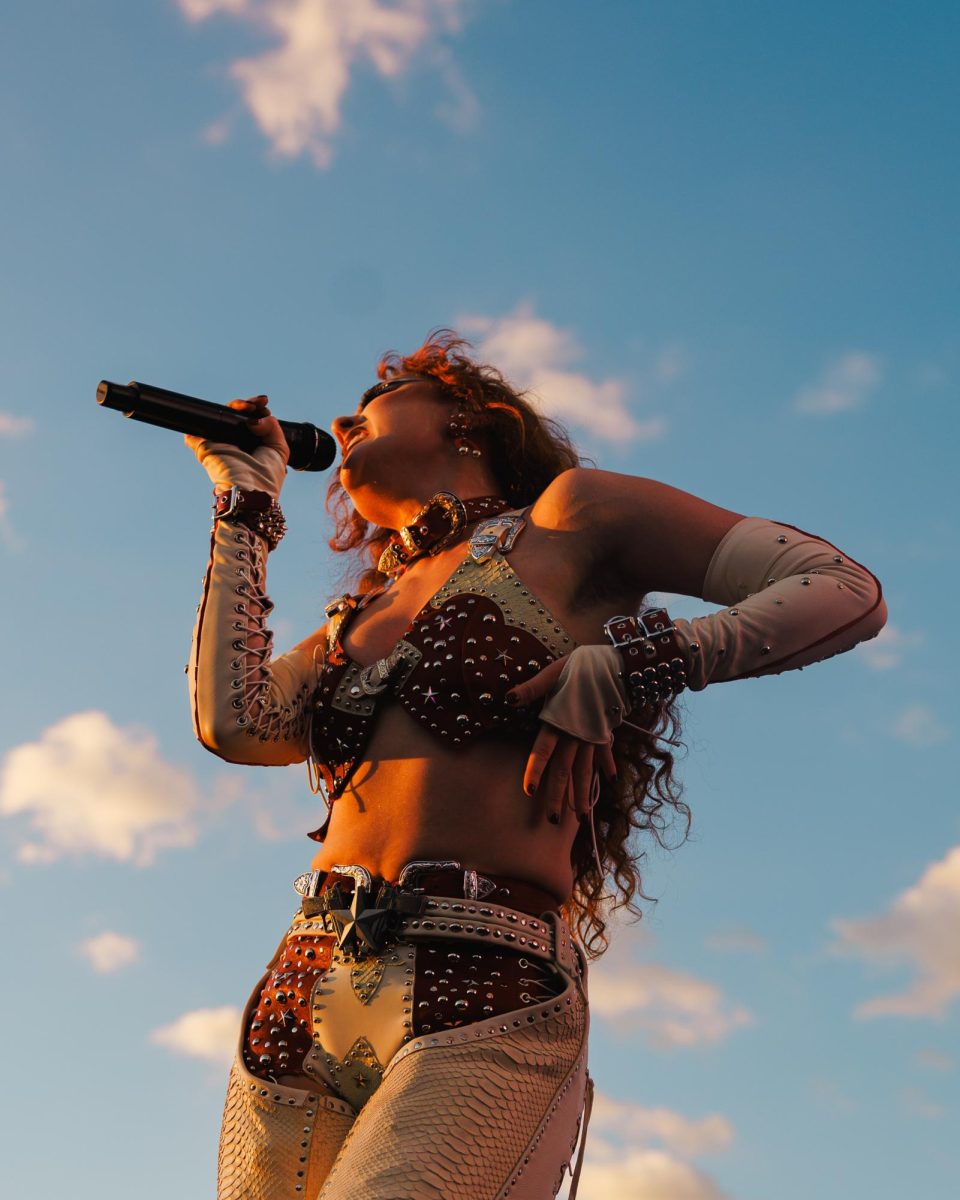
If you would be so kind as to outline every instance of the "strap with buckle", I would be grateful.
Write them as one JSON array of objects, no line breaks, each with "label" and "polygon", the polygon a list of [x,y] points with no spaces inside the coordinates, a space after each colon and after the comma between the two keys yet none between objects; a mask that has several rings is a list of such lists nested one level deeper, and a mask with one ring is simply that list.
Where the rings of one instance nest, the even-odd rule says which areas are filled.
[{"label": "strap with buckle", "polygon": [[619,651],[623,666],[623,673],[632,707],[636,708],[665,703],[687,687],[686,667],[675,627],[664,608],[645,608],[635,616],[614,616],[605,623],[604,631],[611,644]]},{"label": "strap with buckle", "polygon": [[245,491],[237,486],[232,486],[227,490],[214,494],[213,521],[228,520],[238,521],[264,538],[270,551],[275,550],[288,528],[278,501],[268,493],[256,490]]}]

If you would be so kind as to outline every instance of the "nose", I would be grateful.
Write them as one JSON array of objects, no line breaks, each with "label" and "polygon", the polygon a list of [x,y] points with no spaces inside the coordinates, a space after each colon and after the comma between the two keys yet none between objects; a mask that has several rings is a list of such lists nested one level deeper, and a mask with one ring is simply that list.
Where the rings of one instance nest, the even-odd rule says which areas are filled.
[{"label": "nose", "polygon": [[351,431],[363,418],[357,414],[352,415],[340,416],[334,419],[331,424],[331,430],[342,448],[346,438]]}]

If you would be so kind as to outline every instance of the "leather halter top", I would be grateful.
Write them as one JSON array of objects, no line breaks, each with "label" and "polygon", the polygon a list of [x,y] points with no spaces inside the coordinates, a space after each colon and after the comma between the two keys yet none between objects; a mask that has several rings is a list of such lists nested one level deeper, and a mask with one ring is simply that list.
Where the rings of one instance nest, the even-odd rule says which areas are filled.
[{"label": "leather halter top", "polygon": [[[343,650],[342,637],[352,617],[363,605],[363,597],[345,596],[330,605],[326,656],[313,700],[310,734],[311,759],[330,804],[342,793],[361,760],[381,705],[395,697],[416,721],[446,743],[461,748],[484,734],[522,731],[536,726],[536,712],[507,705],[505,693],[575,647],[575,642],[517,576],[506,558],[526,520],[521,514],[504,514],[480,522],[469,541],[469,554],[419,612],[389,654],[367,668],[356,663]],[[308,836],[322,842],[329,826],[329,815],[323,827]]]}]

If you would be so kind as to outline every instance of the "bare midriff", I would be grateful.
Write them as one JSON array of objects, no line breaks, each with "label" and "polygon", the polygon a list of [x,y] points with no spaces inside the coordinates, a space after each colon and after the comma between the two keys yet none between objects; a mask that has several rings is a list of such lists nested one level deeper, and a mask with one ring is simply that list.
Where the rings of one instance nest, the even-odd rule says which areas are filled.
[{"label": "bare midriff", "polygon": [[398,704],[383,710],[363,763],[333,808],[327,839],[311,864],[326,871],[336,864],[358,863],[386,879],[395,881],[405,863],[416,859],[460,861],[463,867],[537,884],[563,904],[574,886],[570,854],[580,823],[569,805],[564,807],[559,825],[550,824],[543,799],[524,795],[522,778],[534,736],[487,739],[456,753],[422,730]]},{"label": "bare midriff", "polygon": [[[537,731],[503,737],[487,736],[467,748],[455,750],[427,732],[397,703],[383,706],[362,763],[333,807],[327,839],[313,861],[314,868],[328,870],[335,864],[359,863],[388,880],[396,880],[404,864],[415,859],[452,859],[469,868],[536,884],[565,904],[575,883],[570,854],[581,823],[570,803],[562,804],[560,824],[551,824],[543,796],[528,797],[523,790],[524,771]],[[631,601],[582,596],[581,587],[593,550],[589,537],[559,528],[549,513],[538,522],[538,505],[510,557],[511,567],[579,644],[602,641],[603,621]],[[461,562],[464,550],[459,546],[419,565],[409,580],[401,580],[392,599],[398,612],[391,618],[389,605],[376,604],[351,625],[344,647],[357,662],[372,662],[394,644],[416,612]]]}]

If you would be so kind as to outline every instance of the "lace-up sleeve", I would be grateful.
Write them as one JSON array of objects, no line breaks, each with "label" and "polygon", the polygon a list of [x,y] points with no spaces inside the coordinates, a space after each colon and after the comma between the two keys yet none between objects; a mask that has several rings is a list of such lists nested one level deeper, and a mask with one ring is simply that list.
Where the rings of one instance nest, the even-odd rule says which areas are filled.
[{"label": "lace-up sleeve", "polygon": [[265,625],[274,606],[265,593],[267,546],[262,539],[242,524],[220,520],[213,531],[210,560],[197,613],[188,672],[192,716],[196,736],[207,749],[230,762],[259,765],[283,765],[307,759],[308,750],[309,701],[316,685],[317,674],[311,651],[300,647],[272,660],[273,634]]}]

